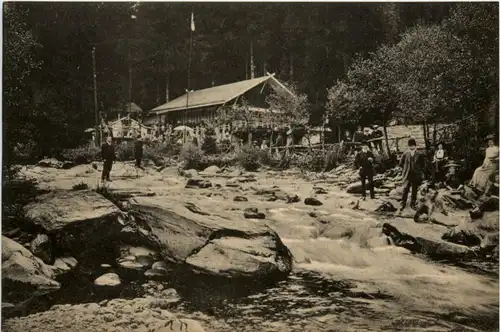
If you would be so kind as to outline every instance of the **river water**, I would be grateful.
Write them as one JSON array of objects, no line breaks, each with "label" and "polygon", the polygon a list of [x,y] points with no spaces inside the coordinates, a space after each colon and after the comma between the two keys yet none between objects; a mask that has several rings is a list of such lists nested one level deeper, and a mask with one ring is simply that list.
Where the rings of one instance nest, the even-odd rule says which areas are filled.
[{"label": "river water", "polygon": [[[182,299],[169,310],[201,321],[206,330],[214,332],[279,331],[319,332],[336,331],[342,332],[355,331],[498,331],[499,313],[498,264],[479,261],[458,262],[434,261],[388,244],[387,240],[375,226],[377,221],[345,207],[349,201],[342,201],[342,193],[331,190],[331,195],[322,197],[323,206],[338,223],[353,224],[357,222],[363,226],[354,228],[348,238],[335,239],[322,237],[311,224],[315,222],[305,207],[301,210],[288,205],[278,209],[276,203],[260,203],[255,199],[249,203],[264,211],[268,207],[266,222],[275,229],[294,255],[297,262],[288,278],[267,283],[257,280],[232,280],[195,275],[172,268],[167,279],[154,281],[156,285],[177,290]],[[115,257],[93,260],[94,266],[85,266],[63,280],[62,290],[40,298],[27,313],[46,310],[53,304],[96,302],[111,298],[131,298],[144,296],[146,280],[141,273],[131,273],[116,266]],[[115,271],[123,279],[122,287],[106,292],[93,286],[93,280],[102,273]],[[228,211],[233,207],[232,200],[223,200],[215,196],[194,202],[207,209],[226,206]],[[309,196],[313,186],[285,188],[287,182],[279,183],[281,187],[305,197]],[[101,263],[112,264],[111,270],[98,270]],[[183,196],[177,199],[188,199]]]},{"label": "river water", "polygon": [[[268,283],[252,282],[200,276],[176,269],[171,271],[168,278],[154,281],[156,285],[175,288],[182,299],[170,309],[198,320],[201,314],[208,331],[326,331],[498,331],[498,265],[478,262],[464,262],[454,265],[431,261],[423,257],[409,254],[403,249],[391,246],[375,248],[363,248],[353,241],[318,239],[304,240],[283,240],[293,251],[301,250],[320,260],[297,264],[288,279]],[[93,280],[102,272],[81,270],[63,281],[63,288],[56,293],[42,297],[30,312],[46,310],[53,304],[96,302],[115,297],[130,298],[144,296],[145,292],[143,286],[146,281],[142,276],[114,267],[114,271],[124,279],[123,288],[106,293],[93,287]]]}]

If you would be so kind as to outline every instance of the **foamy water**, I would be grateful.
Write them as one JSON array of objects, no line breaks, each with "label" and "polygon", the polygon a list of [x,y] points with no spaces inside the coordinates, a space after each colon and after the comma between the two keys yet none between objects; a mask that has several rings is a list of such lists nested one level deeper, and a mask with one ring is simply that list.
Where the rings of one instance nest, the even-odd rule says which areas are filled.
[{"label": "foamy water", "polygon": [[323,238],[302,240],[298,239],[283,239],[284,243],[288,246],[296,258],[308,258],[311,263],[299,263],[295,268],[319,272],[326,278],[331,278],[354,281],[358,288],[371,293],[378,292],[390,295],[397,299],[398,304],[405,308],[411,308],[421,311],[431,311],[442,313],[457,311],[471,315],[477,313],[489,314],[493,310],[498,310],[498,280],[484,276],[472,274],[456,268],[425,260],[421,257],[412,255],[404,249],[388,245],[379,240],[379,247],[371,248],[362,247],[351,239],[339,239],[335,240]]}]

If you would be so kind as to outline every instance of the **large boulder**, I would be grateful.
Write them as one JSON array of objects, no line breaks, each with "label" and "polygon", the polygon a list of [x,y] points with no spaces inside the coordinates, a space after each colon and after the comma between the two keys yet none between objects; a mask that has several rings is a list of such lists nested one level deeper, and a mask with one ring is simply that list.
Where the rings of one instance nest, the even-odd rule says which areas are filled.
[{"label": "large boulder", "polygon": [[41,295],[60,289],[60,284],[52,279],[55,277],[53,269],[38,258],[20,244],[2,235],[2,300],[15,303],[34,297],[32,296]]},{"label": "large boulder", "polygon": [[290,251],[282,242],[276,232],[264,225],[240,218],[236,220],[208,214],[181,204],[152,197],[139,197],[131,200],[131,212],[138,223],[145,223],[149,231],[147,238],[148,246],[154,246],[159,250],[164,259],[176,263],[185,264],[194,271],[229,277],[238,277],[280,275],[288,274],[292,267],[292,259]]},{"label": "large boulder", "polygon": [[442,239],[454,243],[469,246],[476,246],[480,245],[485,248],[493,249],[496,245],[491,242],[499,242],[494,240],[499,231],[499,214],[497,210],[493,212],[485,212],[481,219],[473,220],[466,220],[462,222],[457,226],[448,230],[442,235]]},{"label": "large boulder", "polygon": [[33,223],[44,229],[45,233],[55,238],[57,245],[62,249],[72,249],[78,251],[92,244],[96,241],[103,240],[120,232],[122,226],[118,221],[121,212],[117,206],[99,194],[91,190],[73,191],[63,191],[61,190],[48,193],[37,197],[34,202],[28,204],[25,208],[25,214]]},{"label": "large boulder", "polygon": [[397,218],[395,222],[385,222],[382,227],[382,232],[391,239],[394,245],[406,248],[411,251],[428,255],[434,257],[440,257],[455,258],[470,255],[473,251],[466,246],[447,242],[441,239],[441,235],[446,227],[433,224],[419,224],[410,219]]}]

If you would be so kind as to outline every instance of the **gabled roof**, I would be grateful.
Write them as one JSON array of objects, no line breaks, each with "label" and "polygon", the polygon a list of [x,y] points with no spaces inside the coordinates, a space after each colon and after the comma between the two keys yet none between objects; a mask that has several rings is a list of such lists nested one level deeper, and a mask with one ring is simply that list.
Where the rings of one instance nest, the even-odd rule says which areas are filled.
[{"label": "gabled roof", "polygon": [[[131,124],[139,125],[139,122],[136,120],[128,117],[127,115],[116,120],[111,122],[110,125],[112,126],[116,125],[121,124],[123,120],[129,120]],[[142,123],[140,125],[143,127],[151,129],[151,128]]]},{"label": "gabled roof", "polygon": [[133,102],[129,103],[128,103],[119,108],[115,108],[111,110],[112,112],[127,113],[129,112],[129,108],[131,113],[142,113],[142,109],[136,104]]},{"label": "gabled roof", "polygon": [[255,87],[267,81],[271,81],[272,85],[278,87],[285,88],[280,82],[275,79],[273,75],[268,74],[268,75],[261,77],[223,85],[195,91],[189,93],[189,98],[187,101],[187,94],[183,95],[171,101],[157,107],[150,111],[149,114],[162,114],[174,111],[204,107],[222,105],[245,93]]}]

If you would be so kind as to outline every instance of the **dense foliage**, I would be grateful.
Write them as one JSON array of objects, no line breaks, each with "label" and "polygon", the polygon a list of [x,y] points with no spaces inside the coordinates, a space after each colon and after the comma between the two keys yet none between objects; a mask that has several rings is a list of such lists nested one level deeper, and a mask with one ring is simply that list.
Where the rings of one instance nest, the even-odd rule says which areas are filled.
[{"label": "dense foliage", "polygon": [[412,123],[439,122],[455,121],[475,115],[481,124],[494,127],[493,121],[485,121],[485,116],[490,106],[498,104],[498,11],[497,4],[487,3],[480,4],[464,3],[453,7],[449,17],[443,20],[440,24],[420,25],[410,28],[401,35],[401,39],[395,44],[381,46],[367,58],[359,58],[352,64],[343,80],[339,80],[329,91],[327,108],[331,116],[341,119],[369,123],[377,119],[384,124],[395,118],[402,119]]},{"label": "dense foliage", "polygon": [[[417,120],[416,113],[432,120],[450,116],[457,117],[497,104],[491,97],[498,95],[498,5],[494,3],[348,3],[192,3],[144,3],[82,2],[78,3],[6,2],[4,6],[4,87],[3,92],[4,164],[16,163],[15,156],[39,157],[60,154],[63,149],[75,148],[85,143],[84,129],[95,125],[93,89],[92,50],[95,46],[99,111],[105,116],[110,109],[119,107],[129,101],[129,88],[134,102],[146,110],[182,94],[187,86],[190,13],[194,12],[196,29],[193,35],[193,51],[190,88],[194,90],[249,78],[252,70],[257,77],[267,72],[276,73],[277,78],[295,86],[299,101],[281,100],[277,94],[269,100],[287,107],[288,114],[298,114],[295,110],[308,108],[310,114],[300,114],[298,123],[305,117],[312,123],[321,123],[327,100],[329,116],[343,121],[371,117],[384,122],[395,116]],[[296,107],[289,102],[301,104],[308,100],[311,107]]]}]

